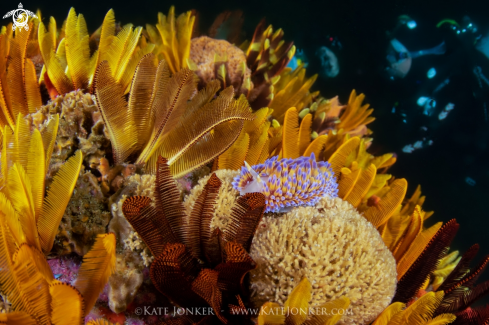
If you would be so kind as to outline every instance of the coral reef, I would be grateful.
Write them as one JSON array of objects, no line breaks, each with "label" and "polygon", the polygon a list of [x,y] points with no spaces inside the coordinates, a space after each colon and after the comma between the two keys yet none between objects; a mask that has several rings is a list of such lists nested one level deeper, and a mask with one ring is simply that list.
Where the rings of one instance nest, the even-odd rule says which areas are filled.
[{"label": "coral reef", "polygon": [[149,265],[153,259],[152,255],[144,243],[139,237],[122,213],[122,206],[127,197],[135,195],[144,195],[150,197],[154,197],[154,189],[155,175],[140,175],[136,174],[129,177],[125,180],[123,189],[112,199],[115,203],[112,203],[111,208],[112,217],[108,229],[117,235],[117,261],[114,274],[109,280],[109,306],[113,312],[119,313],[125,310],[128,304],[132,302],[136,293],[143,282],[143,269]]},{"label": "coral reef", "polygon": [[82,172],[75,185],[75,189],[62,218],[54,245],[54,249],[57,255],[67,254],[74,252],[81,256],[85,255],[93,244],[97,235],[105,233],[110,219],[110,212],[106,210],[107,199],[104,196],[96,177],[90,172]]},{"label": "coral reef", "polygon": [[[245,79],[250,79],[251,71],[246,65],[246,55],[241,49],[225,40],[218,40],[206,36],[202,36],[191,40],[190,51],[190,58],[196,66],[194,71],[200,79],[201,88],[212,80],[218,79],[225,85],[232,85],[236,94],[241,93],[241,85]],[[227,74],[223,76],[221,65],[225,65],[225,70]],[[254,85],[250,82],[251,90]]]},{"label": "coral reef", "polygon": [[[238,171],[230,170],[218,170],[214,172],[219,179],[220,179],[221,183],[215,202],[212,209],[212,216],[211,225],[212,229],[219,228],[223,229],[227,227],[231,221],[231,216],[230,212],[235,205],[239,195],[238,191],[234,189],[232,184],[233,180],[239,173]],[[198,184],[193,187],[189,195],[184,198],[183,204],[187,215],[191,213],[196,201],[201,194],[211,175],[203,177],[199,180]]]},{"label": "coral reef", "polygon": [[[101,27],[89,36],[84,16],[71,9],[65,22],[58,25],[53,17],[45,27],[40,11],[27,21],[28,30],[12,32],[12,24],[0,29],[0,290],[2,295],[0,323],[31,324],[128,324],[186,324],[194,322],[245,324],[371,324],[486,324],[489,319],[489,308],[470,306],[489,291],[489,282],[476,283],[489,261],[487,256],[474,268],[469,267],[479,248],[476,244],[458,258],[446,253],[459,227],[455,220],[426,227],[425,221],[432,213],[421,210],[424,202],[419,186],[411,197],[406,199],[407,181],[385,174],[397,159],[390,153],[375,157],[366,151],[372,142],[368,125],[375,120],[363,94],[352,91],[347,104],[342,106],[336,97],[328,101],[311,88],[318,76],[306,77],[305,67],[285,68],[295,52],[294,43],[285,41],[284,32],[260,21],[250,42],[237,47],[228,42],[199,35],[194,26],[198,16],[193,10],[177,16],[172,6],[167,16],[159,13],[157,26],[135,27],[116,23],[113,10],[108,12]],[[136,310],[144,306],[159,308],[172,305],[214,307],[216,317],[138,316]],[[266,308],[350,308],[353,313],[341,318],[304,314],[250,315],[244,312],[253,305]],[[229,37],[239,39],[242,13],[220,15],[210,31],[214,36],[232,26]],[[270,211],[260,223],[264,211]]]},{"label": "coral reef", "polygon": [[106,156],[110,157],[111,149],[111,145],[110,140],[106,133],[103,122],[93,96],[78,90],[57,97],[38,109],[36,113],[29,114],[26,117],[31,123],[35,127],[43,133],[47,129],[49,121],[56,113],[60,116],[57,136],[56,141],[50,162],[49,175],[55,174],[59,167],[78,149],[83,152],[84,161],[86,165],[92,168],[96,168],[100,159]]},{"label": "coral reef", "polygon": [[214,309],[213,315],[188,316],[181,320],[182,324],[190,324],[198,320],[211,323],[219,321],[226,323],[235,317],[234,308],[244,308],[242,299],[247,300],[244,279],[247,273],[256,266],[248,254],[255,230],[263,214],[265,207],[265,199],[262,193],[249,193],[237,199],[236,207],[232,212],[232,221],[226,228],[213,231],[210,225],[212,208],[221,183],[218,177],[212,173],[190,214],[186,215],[176,186],[171,176],[170,169],[165,158],[159,157],[155,186],[155,198],[153,202],[150,198],[142,196],[134,196],[126,200],[122,207],[124,215],[148,246],[155,257],[150,269],[150,276],[156,288],[174,303],[183,307],[208,306]]},{"label": "coral reef", "polygon": [[297,207],[290,212],[279,216],[267,215],[260,224],[251,249],[251,255],[258,267],[251,272],[252,300],[257,307],[268,301],[283,303],[295,287],[305,275],[312,283],[312,305],[317,306],[334,299],[344,296],[350,299],[354,315],[342,320],[343,324],[366,324],[374,320],[390,303],[396,290],[396,263],[391,253],[385,245],[376,229],[367,221],[348,203],[338,198],[332,199],[325,197],[314,207]]},{"label": "coral reef", "polygon": [[109,306],[113,312],[118,313],[125,311],[128,304],[132,302],[139,288],[143,282],[143,273],[138,266],[140,263],[141,259],[137,253],[129,251],[127,251],[122,254],[117,255],[115,271],[109,279],[109,290],[108,294]]}]

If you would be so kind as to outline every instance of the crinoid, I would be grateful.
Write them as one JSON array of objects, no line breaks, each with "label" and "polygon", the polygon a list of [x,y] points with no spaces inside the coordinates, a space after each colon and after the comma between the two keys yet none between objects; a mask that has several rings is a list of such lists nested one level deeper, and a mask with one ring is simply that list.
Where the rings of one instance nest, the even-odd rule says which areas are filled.
[{"label": "crinoid", "polygon": [[197,93],[194,72],[185,68],[170,76],[170,69],[165,61],[161,61],[157,68],[153,54],[147,54],[140,62],[136,70],[129,97],[128,103],[124,96],[124,89],[114,78],[109,64],[105,61],[99,66],[96,76],[95,93],[98,105],[112,144],[115,164],[120,164],[135,156],[137,164],[145,164],[147,171],[155,172],[157,158],[161,155],[167,157],[170,168],[174,177],[182,176],[212,160],[232,145],[242,130],[245,120],[251,120],[253,115],[244,96],[233,100],[234,92],[232,87],[225,88],[215,97],[220,85],[215,81]]},{"label": "crinoid", "polygon": [[20,112],[24,115],[35,112],[42,104],[41,95],[37,81],[36,74],[36,68],[29,54],[29,49],[32,48],[29,37],[35,32],[34,23],[34,19],[28,22],[29,31],[17,29],[14,35],[0,34],[0,125],[2,128],[7,125],[13,128],[15,124],[15,119]]},{"label": "crinoid", "polygon": [[[233,312],[243,307],[247,297],[244,282],[246,274],[257,266],[248,254],[253,236],[265,208],[265,197],[260,193],[249,193],[239,198],[236,206],[232,212],[232,221],[226,229],[211,229],[212,211],[221,182],[215,174],[211,176],[190,214],[186,214],[170,172],[167,159],[159,157],[155,186],[155,200],[154,205],[148,197],[137,196],[126,199],[122,207],[124,215],[147,245],[155,257],[150,270],[151,279],[158,290],[164,294],[175,304],[181,307],[211,307],[216,316],[206,316],[204,322],[214,324],[218,319],[222,322],[236,324],[244,321],[243,316],[232,322]],[[227,310],[229,304],[234,306]],[[190,319],[195,321],[200,319]]]},{"label": "crinoid", "polygon": [[[93,91],[93,82],[96,69],[101,62],[107,61],[111,69],[113,78],[119,83],[126,93],[128,92],[135,69],[141,57],[154,49],[154,44],[148,44],[144,37],[140,37],[142,31],[142,27],[133,28],[132,24],[127,24],[116,34],[116,25],[114,11],[110,10],[106,15],[98,37],[97,32],[90,38],[83,14],[77,15],[72,7],[60,32],[60,39],[57,38],[57,26],[56,21],[52,16],[47,29],[41,21],[38,34],[39,45],[44,61],[44,66],[41,73],[41,77],[52,99],[59,95],[65,94],[71,91],[79,89],[86,91]],[[91,54],[90,42],[96,35],[99,40],[96,45],[98,49]]]}]

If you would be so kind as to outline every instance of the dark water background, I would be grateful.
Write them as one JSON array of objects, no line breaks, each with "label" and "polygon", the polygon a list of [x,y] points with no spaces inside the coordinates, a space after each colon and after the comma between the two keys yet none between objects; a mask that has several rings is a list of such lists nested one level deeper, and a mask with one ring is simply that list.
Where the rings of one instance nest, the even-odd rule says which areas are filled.
[{"label": "dark water background", "polygon": [[[350,1],[312,1],[308,0],[292,1],[263,0],[225,2],[211,1],[96,1],[34,1],[23,1],[24,8],[34,11],[40,7],[46,21],[48,16],[54,16],[60,24],[72,6],[86,17],[90,33],[97,28],[110,8],[115,9],[116,19],[124,24],[131,22],[135,25],[156,24],[158,10],[167,13],[171,4],[175,5],[177,14],[195,8],[199,13],[199,28],[204,33],[218,14],[225,10],[243,10],[245,17],[244,30],[246,38],[251,39],[255,25],[264,17],[276,28],[284,28],[286,40],[294,40],[298,48],[304,49],[311,60],[310,74],[316,73],[314,65],[314,53],[319,46],[328,45],[327,35],[337,37],[344,48],[335,50],[340,64],[340,74],[334,79],[318,80],[313,87],[327,97],[339,95],[342,102],[346,102],[352,89],[366,94],[366,100],[375,110],[373,115],[378,119],[370,127],[374,132],[374,146],[370,149],[376,154],[396,151],[399,160],[389,172],[399,178],[407,178],[409,183],[408,196],[419,183],[427,198],[424,209],[436,211],[429,223],[456,218],[461,226],[452,248],[464,251],[474,243],[479,243],[482,247],[477,259],[489,253],[489,213],[487,207],[489,199],[489,123],[485,117],[483,106],[484,99],[489,109],[489,87],[481,94],[472,70],[479,65],[485,75],[489,77],[489,59],[474,49],[470,40],[445,29],[437,29],[436,25],[441,19],[449,18],[461,22],[464,15],[469,16],[483,35],[489,34],[489,1],[418,1]],[[400,29],[397,37],[409,50],[419,50],[434,46],[445,40],[448,46],[448,52],[442,56],[428,56],[416,59],[406,79],[391,81],[381,75],[388,41],[386,31],[393,29],[397,22],[397,16],[407,14],[416,21],[418,26],[415,30]],[[416,104],[418,96],[427,95],[448,76],[451,84],[437,94],[438,111],[450,101],[455,104],[455,109],[441,123],[434,115],[427,119]],[[427,136],[435,142],[431,147],[406,154],[401,151],[402,147],[417,140],[423,136]],[[1,0],[0,13],[17,8],[18,1]],[[403,123],[401,116],[390,112],[396,102],[406,115],[407,123]],[[433,66],[440,72],[433,80],[426,79],[426,71]],[[474,179],[477,183],[472,187],[465,182],[466,176]],[[427,126],[429,130],[425,135],[420,130],[420,126]],[[480,280],[489,280],[488,271]]]}]

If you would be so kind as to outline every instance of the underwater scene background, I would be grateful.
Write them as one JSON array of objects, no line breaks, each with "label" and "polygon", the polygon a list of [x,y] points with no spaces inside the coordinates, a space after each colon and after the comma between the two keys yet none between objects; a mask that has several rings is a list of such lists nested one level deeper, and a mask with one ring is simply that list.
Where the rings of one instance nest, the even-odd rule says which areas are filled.
[{"label": "underwater scene background", "polygon": [[[365,94],[364,102],[374,109],[371,115],[375,120],[367,126],[373,133],[367,136],[374,139],[367,152],[375,156],[391,153],[398,160],[385,170],[397,179],[405,178],[408,183],[406,199],[412,196],[419,183],[426,200],[422,206],[424,211],[434,211],[434,215],[422,225],[427,228],[440,221],[444,224],[455,218],[461,226],[450,246],[450,251],[459,250],[461,255],[477,242],[481,247],[471,266],[489,254],[489,213],[487,207],[489,196],[489,3],[485,1],[276,1],[177,1],[29,1],[22,2],[24,8],[32,11],[41,10],[46,28],[50,16],[56,17],[59,28],[72,7],[83,14],[90,34],[100,27],[108,11],[113,8],[117,22],[144,26],[157,23],[157,12],[166,13],[174,5],[176,16],[194,9],[197,17],[194,28],[206,35],[218,14],[226,10],[242,12],[242,26],[235,38],[237,43],[252,39],[256,27],[263,18],[276,29],[283,28],[285,41],[293,41],[296,48],[294,59],[288,66],[293,68],[302,63],[307,64],[306,78],[319,74],[310,91],[319,91],[324,99],[339,96],[339,103],[347,104],[353,89],[359,94]],[[239,175],[217,174],[221,182],[209,177],[201,179],[189,203],[184,203],[185,211],[189,213],[199,194],[221,187],[245,188],[247,177],[253,179],[254,174],[244,168]],[[236,109],[232,119],[250,119],[238,99],[233,99]],[[317,174],[322,184],[328,183],[329,167],[317,163]],[[176,171],[163,169],[164,161],[151,160],[153,172],[158,170],[166,177]],[[1,1],[0,12],[7,13],[19,5],[13,1]],[[139,189],[130,195],[155,196],[150,189]],[[489,301],[486,295],[471,306],[485,306]],[[143,290],[152,285],[148,274],[144,274]],[[270,161],[270,166],[255,167],[256,171],[279,168]],[[134,200],[128,211],[148,202]],[[489,280],[488,270],[478,278],[478,283]],[[113,239],[106,238],[98,242],[100,249]],[[291,162],[285,162],[280,168],[294,170]],[[247,197],[252,208],[260,198]],[[91,255],[82,245],[73,250]],[[391,285],[387,283],[382,292],[388,296]],[[121,161],[135,153],[121,153]],[[1,26],[10,24],[11,18],[3,20]],[[336,208],[337,203],[328,202],[323,204]],[[345,322],[363,324],[362,319]],[[40,232],[42,251],[47,255]],[[141,178],[138,183],[155,183]],[[242,195],[250,194],[253,190],[242,190]],[[122,201],[119,216],[124,219]],[[140,161],[148,154],[142,149]],[[269,290],[265,285],[259,284],[260,290]],[[265,212],[274,211],[271,203]],[[51,268],[56,275],[56,266],[50,263]],[[129,217],[125,215],[133,227],[138,230]],[[335,193],[336,188],[328,189],[328,193]],[[121,319],[114,316],[113,324]],[[297,163],[309,164],[306,159]],[[72,168],[76,169],[74,155]],[[248,250],[246,239],[243,247]],[[338,300],[338,306],[345,302]]]},{"label": "underwater scene background", "polygon": [[[436,212],[436,220],[467,220],[460,229],[454,247],[466,250],[474,241],[489,249],[489,238],[487,234],[489,212],[486,208],[486,202],[489,198],[489,153],[488,149],[489,125],[486,108],[489,103],[487,83],[481,90],[473,70],[479,65],[485,75],[489,77],[489,59],[475,48],[475,39],[481,35],[487,37],[489,31],[488,4],[483,1],[377,1],[373,3],[365,1],[232,1],[182,1],[178,3],[167,1],[140,1],[136,3],[128,1],[31,1],[23,3],[25,8],[38,9],[61,20],[72,6],[84,13],[90,31],[97,29],[109,9],[115,9],[117,21],[142,26],[155,20],[156,12],[166,12],[174,4],[178,13],[194,9],[199,12],[199,28],[205,32],[219,13],[225,10],[242,10],[244,14],[243,39],[250,38],[258,22],[265,17],[269,24],[285,30],[287,40],[293,40],[298,49],[302,49],[309,60],[308,76],[319,73],[321,69],[316,52],[322,45],[331,48],[338,58],[340,73],[334,78],[318,78],[312,89],[318,90],[327,98],[339,95],[342,102],[347,101],[351,88],[366,95],[366,100],[375,110],[376,121],[369,127],[374,131],[373,153],[395,152],[400,158],[392,168],[393,175],[409,179],[409,193],[415,190],[415,184],[420,184],[426,197],[426,210]],[[434,47],[444,41],[448,48],[444,55],[423,57],[414,62],[409,74],[403,79],[390,80],[384,71],[387,66],[386,53],[390,38],[387,34],[395,29],[400,15],[407,15],[417,22],[417,28],[399,27],[395,36],[410,50],[420,50]],[[429,117],[422,114],[422,108],[415,103],[420,96],[428,96],[448,78],[451,82],[436,94],[437,110]],[[451,19],[461,24],[466,15],[479,30],[458,35],[446,25],[437,28],[436,24],[445,19]],[[433,140],[432,146],[407,154],[402,152],[402,148],[424,138]],[[455,103],[455,108],[443,122],[436,117],[448,102]],[[426,72],[433,67],[439,72],[433,79],[427,79]],[[475,181],[474,187],[466,183],[467,176]],[[1,7],[7,11],[9,7],[5,1]],[[331,44],[336,40],[341,43],[341,47]],[[85,8],[90,8],[90,13],[85,13]],[[391,112],[397,106],[396,114]],[[422,127],[429,128],[424,133]]]}]

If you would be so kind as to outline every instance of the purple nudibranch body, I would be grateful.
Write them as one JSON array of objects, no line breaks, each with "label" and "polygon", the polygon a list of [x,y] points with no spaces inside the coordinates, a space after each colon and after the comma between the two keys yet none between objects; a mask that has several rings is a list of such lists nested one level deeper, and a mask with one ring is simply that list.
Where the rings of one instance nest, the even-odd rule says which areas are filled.
[{"label": "purple nudibranch body", "polygon": [[266,207],[265,212],[287,212],[292,208],[298,206],[314,206],[323,196],[328,196],[332,198],[337,197],[338,189],[338,184],[329,163],[321,161],[317,163],[313,152],[310,157],[301,157],[294,159],[285,158],[278,160],[277,156],[271,158],[267,160],[262,164],[251,166],[245,163],[247,167],[242,167],[241,172],[233,181],[233,186],[242,195],[253,192],[260,192],[264,194],[266,198]]}]

